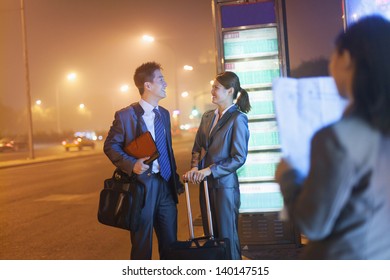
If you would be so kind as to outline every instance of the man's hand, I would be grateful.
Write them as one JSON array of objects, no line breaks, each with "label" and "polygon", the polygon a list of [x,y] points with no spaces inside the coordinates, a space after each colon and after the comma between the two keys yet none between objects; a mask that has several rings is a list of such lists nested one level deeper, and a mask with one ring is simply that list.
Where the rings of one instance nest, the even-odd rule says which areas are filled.
[{"label": "man's hand", "polygon": [[151,157],[146,157],[138,159],[134,165],[133,169],[133,173],[140,175],[142,174],[149,169],[149,165],[145,164],[144,165],[144,161],[150,158]]},{"label": "man's hand", "polygon": [[185,192],[184,185],[179,179],[177,185],[178,183],[177,192],[179,195],[180,195]]}]

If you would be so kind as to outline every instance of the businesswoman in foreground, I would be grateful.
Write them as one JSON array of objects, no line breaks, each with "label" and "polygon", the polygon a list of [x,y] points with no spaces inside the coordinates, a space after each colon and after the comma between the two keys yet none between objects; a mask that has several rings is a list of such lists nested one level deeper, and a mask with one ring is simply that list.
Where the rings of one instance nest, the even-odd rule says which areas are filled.
[{"label": "businesswoman in foreground", "polygon": [[[217,109],[208,111],[203,114],[199,128],[197,132],[192,152],[191,170],[184,175],[184,179],[194,183],[199,183],[206,177],[208,183],[214,234],[215,238],[229,238],[232,257],[234,259],[241,259],[241,253],[238,235],[238,210],[240,206],[240,195],[238,178],[236,171],[245,163],[248,151],[249,134],[247,113],[250,109],[249,97],[247,92],[241,88],[238,76],[232,72],[223,72],[216,77],[211,91],[213,104],[217,105]],[[209,235],[204,195],[204,189],[200,187],[200,202],[205,235]]]},{"label": "businesswoman in foreground", "polygon": [[276,178],[279,183],[290,218],[298,225],[301,231],[309,240],[302,257],[306,259],[390,259],[390,238],[387,237],[390,231],[390,109],[390,22],[376,16],[371,16],[360,20],[337,37],[334,51],[332,55],[329,70],[334,78],[340,95],[348,99],[349,104],[341,120],[316,132],[311,143],[310,171],[305,179],[286,160],[282,160],[277,169]]}]

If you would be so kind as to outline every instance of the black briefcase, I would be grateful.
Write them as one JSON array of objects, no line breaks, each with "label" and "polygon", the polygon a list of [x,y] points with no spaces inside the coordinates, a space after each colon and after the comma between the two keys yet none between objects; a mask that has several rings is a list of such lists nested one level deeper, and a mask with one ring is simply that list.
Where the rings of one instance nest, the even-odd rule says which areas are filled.
[{"label": "black briefcase", "polygon": [[187,211],[188,222],[190,237],[189,241],[177,241],[170,245],[168,250],[162,255],[162,259],[173,260],[231,260],[230,242],[228,238],[218,239],[213,237],[212,222],[209,199],[207,180],[205,180],[204,185],[206,202],[209,228],[211,236],[198,237],[194,238],[194,233],[192,219],[192,213],[190,203],[189,191],[187,182],[185,182],[185,188]]},{"label": "black briefcase", "polygon": [[118,169],[116,169],[112,177],[104,181],[104,187],[100,194],[98,213],[97,217],[99,222],[106,225],[132,231],[138,231],[141,211],[145,203],[145,186],[134,177],[130,177],[125,173]]}]

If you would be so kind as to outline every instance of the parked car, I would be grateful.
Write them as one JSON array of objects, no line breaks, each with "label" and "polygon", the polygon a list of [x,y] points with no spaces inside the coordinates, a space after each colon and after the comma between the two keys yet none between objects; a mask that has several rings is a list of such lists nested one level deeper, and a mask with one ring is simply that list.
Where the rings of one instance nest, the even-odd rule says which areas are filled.
[{"label": "parked car", "polygon": [[79,150],[81,150],[86,147],[93,149],[95,148],[95,142],[85,137],[75,137],[71,139],[67,139],[63,141],[62,140],[62,144],[65,149],[65,151],[69,151],[71,148],[75,148]]},{"label": "parked car", "polygon": [[0,139],[0,152],[13,151],[18,151],[26,149],[27,149],[28,143],[22,139],[18,138],[4,138]]}]

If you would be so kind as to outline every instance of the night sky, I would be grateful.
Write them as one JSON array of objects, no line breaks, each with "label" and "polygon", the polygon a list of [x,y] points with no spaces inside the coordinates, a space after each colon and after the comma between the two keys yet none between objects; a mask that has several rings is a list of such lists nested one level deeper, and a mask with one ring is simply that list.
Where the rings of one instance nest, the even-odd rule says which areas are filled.
[{"label": "night sky", "polygon": [[[25,7],[32,103],[38,99],[42,100],[41,106],[34,111],[35,130],[55,130],[55,119],[56,92],[58,90],[63,114],[61,118],[65,128],[82,130],[91,129],[104,130],[109,128],[115,111],[139,99],[139,95],[133,85],[132,76],[136,67],[145,61],[156,60],[162,64],[168,84],[168,97],[161,104],[170,110],[174,109],[176,100],[173,95],[174,89],[178,92],[189,91],[189,96],[185,99],[179,99],[179,105],[183,115],[182,123],[188,121],[184,116],[192,107],[196,96],[207,95],[210,90],[210,81],[216,75],[214,31],[211,4],[211,0],[166,0],[162,1],[148,0],[137,1],[133,0],[25,0]],[[289,53],[291,68],[296,67],[303,61],[329,56],[333,46],[333,39],[342,27],[341,0],[286,0]],[[1,0],[0,5],[0,36],[1,40],[0,77],[0,105],[10,108],[18,112],[26,109],[25,81],[20,16],[20,1],[10,0]],[[71,84],[66,79],[66,75],[71,71],[77,72],[77,80]],[[140,39],[145,33],[155,37],[155,42],[147,44]],[[129,84],[131,89],[126,93],[120,92],[120,86],[124,84]],[[193,66],[194,70],[186,73],[181,67],[186,64]],[[86,107],[82,112],[75,109],[79,103],[84,103]],[[4,114],[0,113],[1,123],[4,123]]]}]

